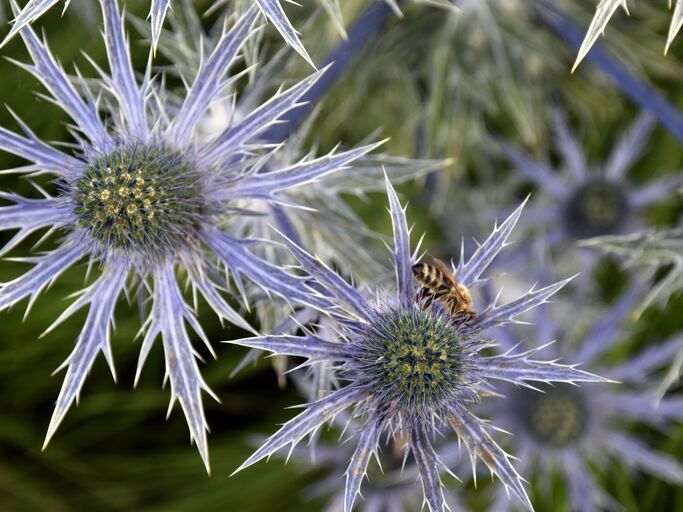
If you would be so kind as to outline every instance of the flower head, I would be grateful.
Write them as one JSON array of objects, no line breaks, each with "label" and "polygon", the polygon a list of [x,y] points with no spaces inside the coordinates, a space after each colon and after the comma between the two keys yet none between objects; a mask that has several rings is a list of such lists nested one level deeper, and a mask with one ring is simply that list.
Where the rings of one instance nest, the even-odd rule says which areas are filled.
[{"label": "flower head", "polygon": [[[40,79],[53,101],[73,119],[74,153],[65,153],[40,140],[20,121],[25,136],[0,128],[0,147],[31,162],[19,172],[57,175],[58,193],[35,200],[4,192],[1,197],[12,204],[0,207],[0,230],[19,229],[2,251],[13,249],[30,234],[42,229],[59,230],[64,236],[58,248],[45,255],[25,259],[35,265],[20,277],[0,287],[0,311],[29,296],[30,302],[66,269],[86,258],[90,267],[101,268],[101,274],[59,318],[57,324],[81,308],[90,307],[75,349],[65,363],[66,375],[47,434],[47,444],[77,396],[97,355],[102,352],[114,372],[108,336],[119,296],[137,287],[144,298],[148,287],[152,305],[141,350],[138,375],[157,336],[162,338],[173,402],[179,401],[203,460],[208,468],[207,429],[201,394],[210,391],[200,374],[186,323],[210,347],[192,308],[187,304],[176,277],[176,268],[183,268],[193,288],[221,318],[254,332],[221,292],[229,285],[228,276],[248,303],[244,277],[270,294],[326,307],[324,299],[314,297],[299,278],[255,255],[250,249],[257,241],[237,226],[244,212],[239,208],[241,200],[278,204],[280,193],[340,169],[369,151],[373,145],[264,169],[263,164],[279,149],[259,140],[259,134],[278,121],[320,77],[320,71],[281,91],[228,124],[211,138],[199,136],[197,126],[209,105],[222,93],[231,79],[227,71],[239,58],[241,47],[253,32],[258,10],[252,8],[226,29],[202,62],[179,107],[160,82],[151,81],[149,68],[141,85],[136,80],[131,64],[123,24],[116,0],[101,0],[110,73],[97,68],[102,78],[88,81],[69,78],[28,25],[20,31],[33,62],[20,65]],[[106,113],[101,120],[98,106]]]},{"label": "flower head", "polygon": [[[635,284],[608,311],[602,311],[598,319],[586,327],[573,315],[571,323],[554,321],[547,310],[539,311],[535,334],[558,336],[559,342],[549,346],[543,351],[546,356],[584,364],[588,368],[622,383],[598,386],[589,383],[580,387],[565,385],[533,385],[543,391],[511,386],[501,392],[505,397],[492,406],[497,423],[515,434],[512,440],[523,471],[541,482],[547,481],[548,475],[558,472],[567,488],[572,510],[593,510],[611,508],[615,503],[592,477],[591,468],[596,462],[599,469],[605,470],[613,459],[621,460],[628,466],[651,474],[668,482],[679,484],[683,481],[683,466],[672,457],[650,447],[627,430],[629,426],[640,422],[660,429],[683,418],[683,401],[674,396],[664,398],[658,403],[656,399],[656,388],[651,377],[668,364],[683,345],[680,335],[660,344],[650,344],[647,348],[620,364],[610,365],[601,362],[601,356],[610,351],[623,333],[623,325],[642,295],[643,285]],[[517,333],[505,328],[502,345],[512,347],[516,343]],[[509,510],[509,504],[500,492],[495,510]]]},{"label": "flower head", "polygon": [[97,158],[84,169],[82,175],[64,187],[63,197],[68,198],[73,205],[73,211],[79,225],[84,230],[83,237],[105,254],[118,251],[133,258],[140,257],[162,258],[166,255],[175,252],[175,248],[185,243],[188,236],[194,236],[195,227],[206,213],[207,206],[203,200],[207,191],[202,190],[201,175],[179,152],[162,145],[133,143],[119,147]]},{"label": "flower head", "polygon": [[[484,338],[485,329],[512,321],[520,314],[544,302],[568,281],[563,281],[529,293],[505,305],[490,304],[473,322],[463,322],[450,315],[440,302],[416,300],[413,267],[417,260],[411,249],[405,212],[387,179],[391,216],[394,229],[393,261],[396,273],[396,291],[386,294],[378,293],[372,302],[323,263],[292,242],[285,241],[303,268],[314,280],[310,286],[334,305],[328,312],[336,322],[337,339],[328,340],[309,330],[304,336],[277,335],[249,338],[233,342],[275,353],[308,358],[310,364],[329,363],[342,385],[338,390],[308,405],[304,411],[286,424],[263,444],[239,469],[249,466],[287,445],[293,446],[342,411],[349,410],[361,421],[357,446],[346,471],[345,510],[351,510],[372,454],[377,452],[382,434],[405,436],[419,472],[426,501],[431,511],[442,511],[445,505],[439,474],[441,462],[432,445],[431,435],[449,425],[468,448],[473,461],[479,457],[518,498],[530,507],[521,479],[511,464],[508,456],[495,442],[480,419],[471,412],[470,407],[490,385],[489,380],[561,382],[600,381],[598,377],[569,366],[533,360],[533,352],[486,357],[482,351],[490,345]],[[504,246],[522,211],[521,206],[489,236],[468,261],[462,259],[455,272],[461,285],[471,289],[484,282],[482,273]]]},{"label": "flower head", "polygon": [[672,173],[652,180],[646,184],[640,186],[628,180],[628,171],[644,151],[647,140],[654,127],[654,119],[647,114],[640,114],[618,141],[605,163],[595,167],[589,166],[580,143],[571,132],[563,115],[558,111],[555,116],[555,133],[559,152],[562,158],[562,170],[558,173],[547,161],[537,161],[505,141],[500,144],[505,156],[523,176],[531,180],[553,201],[538,208],[535,217],[544,221],[550,228],[549,238],[556,243],[627,232],[639,227],[639,213],[649,206],[664,199],[683,184],[683,179],[679,173]]}]

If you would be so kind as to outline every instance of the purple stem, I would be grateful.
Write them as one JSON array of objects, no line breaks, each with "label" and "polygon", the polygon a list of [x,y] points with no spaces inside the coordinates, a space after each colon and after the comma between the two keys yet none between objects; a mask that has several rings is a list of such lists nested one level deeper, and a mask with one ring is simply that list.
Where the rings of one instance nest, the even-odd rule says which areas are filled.
[{"label": "purple stem", "polygon": [[339,43],[337,47],[328,54],[319,67],[322,68],[331,63],[331,66],[302,99],[306,104],[290,111],[281,118],[283,122],[272,127],[263,136],[266,140],[279,143],[287,139],[313,107],[319,102],[322,97],[334,84],[347,68],[354,56],[362,50],[381,28],[393,13],[391,9],[384,0],[377,0],[364,12],[347,32],[348,39]]},{"label": "purple stem", "polygon": [[[640,107],[653,115],[666,130],[683,143],[683,115],[674,105],[669,102],[655,89],[633,74],[613,55],[598,43],[595,43],[586,58],[608,77],[618,89]],[[585,31],[550,2],[546,0],[539,0],[537,4],[537,12],[541,19],[545,23],[574,50],[578,51],[583,39]]]}]

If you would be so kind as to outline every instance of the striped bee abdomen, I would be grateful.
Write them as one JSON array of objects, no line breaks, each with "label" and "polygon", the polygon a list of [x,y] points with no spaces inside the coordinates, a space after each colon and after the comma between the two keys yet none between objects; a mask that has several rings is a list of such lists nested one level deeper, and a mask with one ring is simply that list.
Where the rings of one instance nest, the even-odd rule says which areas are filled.
[{"label": "striped bee abdomen", "polygon": [[438,269],[435,266],[424,263],[414,264],[412,268],[413,273],[417,281],[424,286],[431,288],[442,288],[445,284],[444,274]]}]

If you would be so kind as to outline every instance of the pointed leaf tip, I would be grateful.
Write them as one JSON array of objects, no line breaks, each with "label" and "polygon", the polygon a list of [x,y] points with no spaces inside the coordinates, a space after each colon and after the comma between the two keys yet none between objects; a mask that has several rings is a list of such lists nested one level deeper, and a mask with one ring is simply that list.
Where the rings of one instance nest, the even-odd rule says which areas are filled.
[{"label": "pointed leaf tip", "polygon": [[313,61],[304,46],[300,40],[297,32],[292,25],[278,0],[255,0],[264,16],[272,23],[289,46],[305,59],[314,69],[317,69]]}]

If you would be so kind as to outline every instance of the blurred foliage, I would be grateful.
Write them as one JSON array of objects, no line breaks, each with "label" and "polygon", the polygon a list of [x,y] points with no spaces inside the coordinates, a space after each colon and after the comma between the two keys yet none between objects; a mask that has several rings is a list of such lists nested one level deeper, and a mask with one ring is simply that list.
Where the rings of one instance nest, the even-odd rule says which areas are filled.
[{"label": "blurred foliage", "polygon": [[[140,325],[137,308],[119,303],[117,329],[112,341],[119,381],[115,385],[101,358],[86,383],[82,403],[71,412],[46,452],[41,447],[60,379],[49,377],[71,351],[83,311],[43,339],[38,337],[63,310],[64,298],[82,286],[82,268],[68,273],[36,303],[30,319],[22,322],[24,302],[0,317],[0,511],[65,510],[176,510],[295,511],[320,510],[324,501],[307,501],[303,491],[316,475],[295,464],[274,460],[228,478],[251,451],[250,435],[269,433],[292,414],[283,408],[303,401],[292,388],[281,390],[267,360],[250,366],[230,380],[228,376],[245,352],[218,342],[241,334],[222,327],[206,308],[200,311],[200,320],[219,355],[216,362],[207,355],[202,373],[223,404],[206,399],[213,476],[206,475],[195,449],[188,442],[187,428],[179,410],[164,418],[170,392],[160,387],[163,370],[161,347],[154,348],[135,393],[132,386],[140,340],[135,338]],[[585,131],[588,155],[600,155],[635,111],[587,62],[572,76],[568,72],[574,54],[512,2],[503,2],[508,9],[489,13],[491,17],[455,22],[436,10],[415,6],[406,7],[404,19],[392,19],[382,34],[360,56],[325,99],[312,135],[324,151],[340,142],[356,144],[378,128],[391,139],[388,151],[398,155],[454,158],[445,185],[441,182],[401,186],[417,234],[428,233],[424,245],[437,255],[451,257],[460,238],[490,229],[491,218],[478,215],[528,192],[490,146],[487,136],[493,130],[532,150],[549,147],[548,107],[561,102]],[[610,47],[635,70],[655,84],[671,102],[683,109],[683,91],[680,87],[682,44],[675,45],[666,60],[660,55],[669,16],[659,5],[637,10],[632,18],[614,17],[608,29]],[[31,76],[6,59],[0,61],[0,96],[43,140],[68,141],[67,120],[59,109],[34,93],[42,89]],[[82,51],[106,66],[104,48],[98,35],[87,29],[73,6],[63,18],[56,7],[39,21],[56,55],[72,70],[71,62],[90,73]],[[683,510],[683,492],[651,477],[630,474],[617,463],[617,470],[598,478],[627,511]],[[612,357],[622,358],[683,328],[683,294],[651,307],[631,326],[632,336],[615,350]],[[658,128],[645,156],[632,171],[636,179],[645,179],[655,173],[683,167],[683,150],[676,140]],[[316,17],[302,39],[316,61],[337,42],[338,34],[325,15]],[[353,206],[372,228],[389,233],[384,194],[373,194],[368,200],[351,199]],[[677,425],[666,433],[642,432],[648,443],[683,459],[683,426]],[[609,260],[598,269],[597,282],[606,296],[636,268],[621,272]],[[484,509],[489,481],[483,478],[478,489],[448,481],[474,510]],[[561,494],[532,491],[538,511],[566,511]],[[674,225],[682,210],[680,201],[653,213],[653,224]],[[0,177],[0,189],[33,195],[31,184],[8,174]],[[571,13],[586,27],[590,18],[592,1],[572,2]],[[134,32],[131,36],[135,62],[141,70],[147,58],[147,47]],[[16,277],[21,264],[4,260],[0,264],[0,282]],[[343,2],[344,18],[350,24],[368,2]],[[26,58],[19,38],[2,49],[3,58]],[[305,7],[286,6],[297,26],[312,13]],[[145,18],[148,5],[145,0],[127,1],[128,11]],[[22,163],[4,153],[0,155],[0,168],[11,168]],[[7,110],[0,113],[1,126],[17,129]],[[493,26],[500,30],[502,47],[486,38]],[[37,239],[31,238],[12,254],[25,254]],[[274,50],[281,41],[268,33]],[[196,2],[201,10],[212,2]],[[478,26],[477,19],[495,24]],[[494,62],[503,55],[508,64]]]}]

